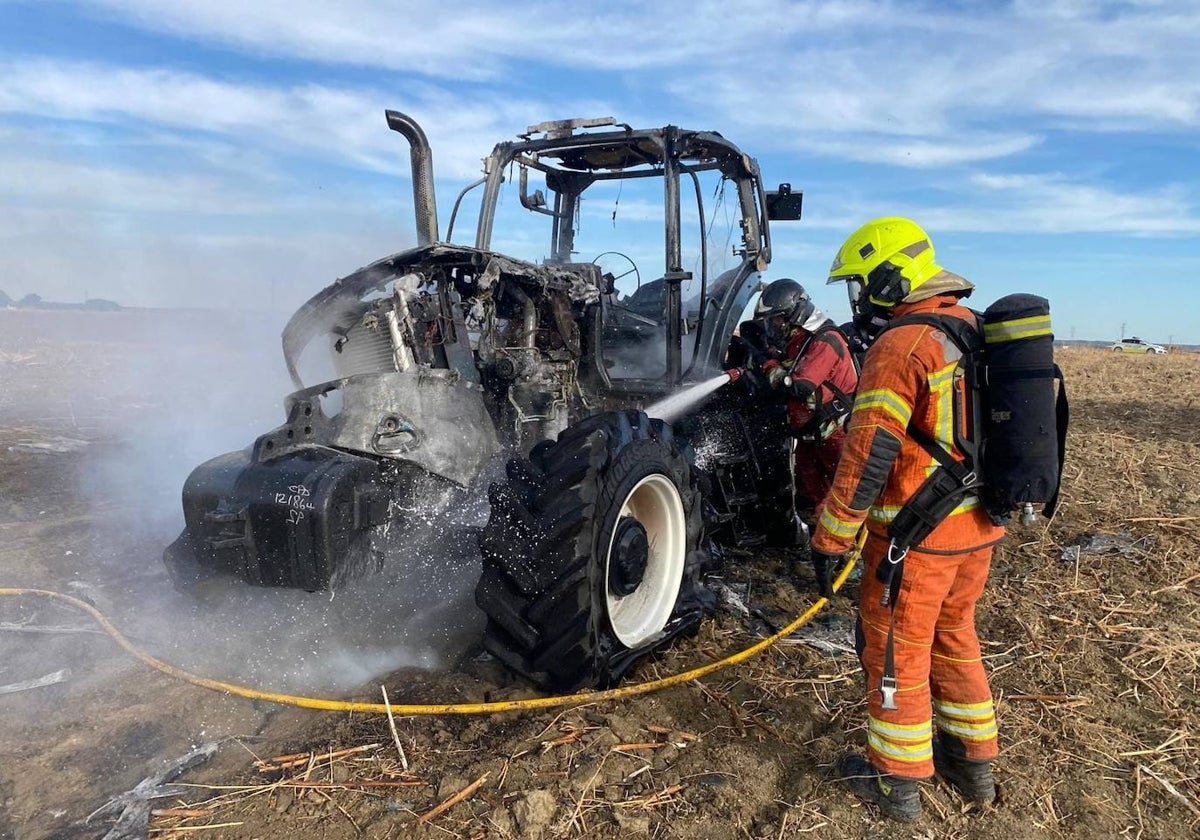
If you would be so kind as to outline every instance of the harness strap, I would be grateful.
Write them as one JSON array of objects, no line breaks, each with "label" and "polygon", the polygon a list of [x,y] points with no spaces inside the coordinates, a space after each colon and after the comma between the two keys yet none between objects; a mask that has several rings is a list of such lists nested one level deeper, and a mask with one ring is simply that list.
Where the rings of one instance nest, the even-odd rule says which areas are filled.
[{"label": "harness strap", "polygon": [[975,469],[965,461],[959,461],[953,458],[945,448],[922,430],[914,426],[910,426],[907,430],[908,434],[912,438],[963,486],[972,486],[978,483],[979,478]]},{"label": "harness strap", "polygon": [[[821,427],[830,420],[849,415],[853,407],[853,396],[840,389],[831,380],[827,379],[817,385],[813,393],[818,393],[822,387],[827,388],[832,395],[831,399],[821,402],[814,410],[814,414],[804,426],[795,432],[795,436],[802,439],[808,439],[814,435],[819,439]],[[833,349],[839,360],[843,360],[849,351],[848,342],[839,327],[830,322],[822,326],[807,339],[797,355],[797,360],[801,359],[814,341],[822,341]],[[851,358],[857,375],[860,369],[851,352]],[[841,337],[844,343],[839,343],[833,334]]]},{"label": "harness strap", "polygon": [[885,649],[884,664],[879,690],[882,696],[881,707],[886,710],[897,710],[895,699],[898,685],[895,673],[895,641],[894,637],[895,607],[899,596],[903,575],[903,563],[909,549],[900,549],[898,553],[895,541],[889,543],[888,549],[875,573],[884,585],[880,598],[880,605],[889,607],[889,624]]},{"label": "harness strap", "polygon": [[832,395],[831,399],[824,401],[814,409],[814,413],[801,429],[795,432],[796,437],[804,439],[814,436],[819,439],[821,427],[829,421],[834,419],[848,417],[853,407],[853,397],[840,389],[830,381],[826,380],[817,388],[824,387],[829,389]]},{"label": "harness strap", "polygon": [[1061,490],[1063,469],[1065,460],[1067,429],[1069,422],[1069,405],[1065,385],[1065,378],[1059,366],[1055,363],[1053,374],[1059,385],[1056,402],[1057,447],[1058,457],[1058,480],[1053,497],[1043,508],[1043,514],[1047,519],[1053,516],[1057,508]]}]

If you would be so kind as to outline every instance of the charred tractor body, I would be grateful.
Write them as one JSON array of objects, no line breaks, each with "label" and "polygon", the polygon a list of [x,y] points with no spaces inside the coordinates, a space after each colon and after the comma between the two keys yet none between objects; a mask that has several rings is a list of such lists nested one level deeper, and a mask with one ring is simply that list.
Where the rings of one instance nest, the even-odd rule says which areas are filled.
[{"label": "charred tractor body", "polygon": [[[505,478],[489,486],[490,518],[477,537],[484,564],[475,599],[488,618],[483,644],[509,667],[544,686],[557,689],[612,683],[639,656],[696,625],[713,601],[700,579],[714,564],[712,541],[745,544],[787,535],[793,527],[785,436],[766,432],[770,413],[741,399],[718,399],[677,427],[647,416],[641,408],[689,383],[719,376],[731,338],[770,258],[769,218],[799,218],[800,196],[786,185],[766,192],[755,161],[717,133],[678,129],[635,130],[609,119],[560,121],[533,126],[519,140],[500,143],[484,161],[484,175],[458,195],[445,237],[439,236],[430,147],[421,128],[404,114],[388,111],[388,125],[410,141],[417,226],[417,246],[377,261],[324,288],[298,310],[282,332],[286,365],[297,390],[286,398],[286,422],[241,450],[197,466],[182,490],[186,529],[164,554],[173,578],[183,587],[219,573],[239,576],[251,584],[321,590],[383,563],[387,545],[379,539],[417,505],[479,484],[489,462],[507,456]],[[472,245],[451,241],[466,200],[480,190]],[[326,368],[306,386],[310,359]]]}]

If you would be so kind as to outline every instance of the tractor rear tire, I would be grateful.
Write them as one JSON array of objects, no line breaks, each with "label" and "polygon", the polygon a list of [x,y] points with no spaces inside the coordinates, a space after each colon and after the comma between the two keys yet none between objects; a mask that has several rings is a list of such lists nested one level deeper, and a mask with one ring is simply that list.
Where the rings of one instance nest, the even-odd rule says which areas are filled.
[{"label": "tractor rear tire", "polygon": [[700,582],[712,563],[703,543],[702,496],[690,464],[675,442],[670,427],[633,410],[597,414],[563,431],[555,442],[546,441],[533,448],[528,459],[514,458],[507,465],[508,481],[490,486],[491,514],[479,537],[484,570],[476,590],[476,602],[488,617],[483,647],[512,670],[547,690],[568,691],[584,686],[603,687],[615,684],[636,660],[683,632],[694,630],[705,614],[713,611],[716,599]]}]

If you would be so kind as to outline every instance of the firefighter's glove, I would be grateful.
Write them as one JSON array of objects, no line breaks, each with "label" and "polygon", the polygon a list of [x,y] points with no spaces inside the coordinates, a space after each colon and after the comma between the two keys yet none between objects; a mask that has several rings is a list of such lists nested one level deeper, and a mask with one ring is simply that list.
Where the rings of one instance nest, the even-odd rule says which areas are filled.
[{"label": "firefighter's glove", "polygon": [[811,554],[811,559],[819,595],[828,599],[832,599],[834,594],[832,587],[833,570],[840,564],[843,558],[839,556],[813,550]]},{"label": "firefighter's glove", "polygon": [[756,398],[761,394],[770,390],[765,375],[751,367],[742,368],[739,377],[735,380],[736,384],[734,387],[740,389],[748,398]]},{"label": "firefighter's glove", "polygon": [[779,387],[787,375],[787,370],[780,363],[777,359],[770,359],[762,366],[762,371],[766,376],[768,384],[773,388]]}]

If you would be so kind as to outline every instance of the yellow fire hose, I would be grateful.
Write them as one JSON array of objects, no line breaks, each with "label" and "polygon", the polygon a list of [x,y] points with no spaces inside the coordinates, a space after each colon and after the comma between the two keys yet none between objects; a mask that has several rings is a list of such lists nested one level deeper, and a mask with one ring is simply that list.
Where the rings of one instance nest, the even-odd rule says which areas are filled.
[{"label": "yellow fire hose", "polygon": [[[718,661],[670,676],[638,684],[599,691],[588,691],[565,695],[479,703],[433,704],[389,704],[323,699],[275,693],[224,682],[189,673],[142,651],[131,643],[103,613],[89,603],[69,595],[49,590],[29,588],[0,588],[0,596],[35,596],[62,602],[81,610],[95,620],[118,645],[132,656],[158,671],[197,686],[251,699],[320,710],[415,716],[492,714],[501,712],[550,708],[578,703],[620,699],[644,694],[696,680],[724,668],[746,661],[807,623],[828,604],[828,599],[821,597],[793,621],[772,635],[739,652]],[[861,552],[866,532],[865,527],[833,583],[833,590],[838,591],[851,572]]]}]

